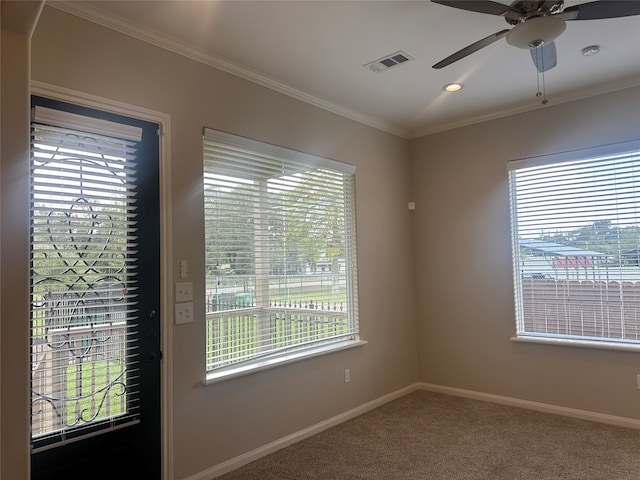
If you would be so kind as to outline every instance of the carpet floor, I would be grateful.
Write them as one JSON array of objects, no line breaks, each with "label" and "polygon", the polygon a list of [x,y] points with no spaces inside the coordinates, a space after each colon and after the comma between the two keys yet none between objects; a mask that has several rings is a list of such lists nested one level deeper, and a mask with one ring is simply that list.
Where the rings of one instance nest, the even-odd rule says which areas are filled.
[{"label": "carpet floor", "polygon": [[511,480],[640,480],[640,430],[615,426],[426,391],[416,391],[330,429],[250,463],[222,476],[216,480]]}]

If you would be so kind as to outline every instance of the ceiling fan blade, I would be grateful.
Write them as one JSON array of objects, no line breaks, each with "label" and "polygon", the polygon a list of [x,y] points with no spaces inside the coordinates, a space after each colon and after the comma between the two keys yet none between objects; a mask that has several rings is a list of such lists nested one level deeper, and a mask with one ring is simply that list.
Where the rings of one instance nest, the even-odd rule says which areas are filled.
[{"label": "ceiling fan blade", "polygon": [[538,71],[543,72],[550,70],[557,65],[557,50],[554,42],[550,42],[539,47],[530,49],[530,53],[533,61]]},{"label": "ceiling fan blade", "polygon": [[602,0],[600,1],[595,1],[569,7],[557,15],[564,20],[584,20],[601,19],[640,15],[640,2],[636,1],[622,0]]},{"label": "ceiling fan blade", "polygon": [[482,39],[462,49],[439,62],[431,67],[435,69],[440,69],[465,57],[493,43],[499,39],[507,35],[510,30],[509,29],[505,29]]},{"label": "ceiling fan blade", "polygon": [[514,13],[519,14],[520,12],[511,8],[510,6],[497,2],[485,0],[462,0],[458,1],[454,0],[430,0],[434,3],[465,10],[482,13],[501,16],[509,13]]}]

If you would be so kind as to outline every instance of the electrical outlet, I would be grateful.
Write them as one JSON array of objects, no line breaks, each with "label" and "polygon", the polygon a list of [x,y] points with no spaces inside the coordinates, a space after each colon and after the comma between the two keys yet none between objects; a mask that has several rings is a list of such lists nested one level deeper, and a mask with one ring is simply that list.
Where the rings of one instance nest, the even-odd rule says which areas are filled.
[{"label": "electrical outlet", "polygon": [[345,383],[349,383],[350,381],[350,369],[345,369],[344,372],[344,381]]},{"label": "electrical outlet", "polygon": [[175,324],[182,324],[186,323],[193,322],[193,302],[188,302],[186,303],[179,303],[175,304]]}]

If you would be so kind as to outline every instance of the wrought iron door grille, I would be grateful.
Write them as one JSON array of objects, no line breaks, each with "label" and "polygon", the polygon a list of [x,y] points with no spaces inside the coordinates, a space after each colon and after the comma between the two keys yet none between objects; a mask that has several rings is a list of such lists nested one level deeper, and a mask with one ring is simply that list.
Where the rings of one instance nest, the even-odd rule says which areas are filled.
[{"label": "wrought iron door grille", "polygon": [[122,421],[134,421],[137,414],[136,367],[133,345],[137,324],[135,245],[135,142],[34,123],[32,127],[31,182],[32,187],[31,224],[31,344],[32,438],[57,442],[100,426],[109,426]]}]

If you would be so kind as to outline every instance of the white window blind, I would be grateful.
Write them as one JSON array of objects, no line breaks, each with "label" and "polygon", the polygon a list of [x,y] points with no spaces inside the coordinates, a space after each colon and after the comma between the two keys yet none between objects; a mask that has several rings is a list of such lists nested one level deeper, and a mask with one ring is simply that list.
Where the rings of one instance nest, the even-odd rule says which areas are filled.
[{"label": "white window blind", "polygon": [[204,198],[206,253],[206,310],[207,314],[206,369],[211,372],[237,367],[253,367],[288,358],[313,353],[317,348],[335,346],[356,340],[358,335],[354,182],[355,167],[205,128],[204,143]]},{"label": "white window blind", "polygon": [[75,131],[99,135],[103,137],[107,136],[111,138],[122,139],[138,142],[142,140],[142,129],[139,127],[113,122],[108,120],[95,118],[54,109],[38,105],[33,108],[33,121],[42,124],[53,125]]},{"label": "white window blind", "polygon": [[[114,123],[87,118],[91,132],[65,127],[65,118],[72,118],[76,124],[83,124],[80,116],[54,110],[36,108],[32,125],[31,164],[31,277],[32,437],[34,447],[43,448],[95,433],[97,429],[112,428],[137,421],[138,409],[137,377],[138,371],[135,344],[137,317],[135,251],[136,234],[135,155],[136,141],[112,137]],[[135,137],[136,129],[131,129],[128,138]],[[104,124],[106,134],[99,134]]]},{"label": "white window blind", "polygon": [[510,162],[510,185],[517,331],[518,337],[538,337],[618,344],[640,344],[640,142],[628,142],[596,148]]}]

